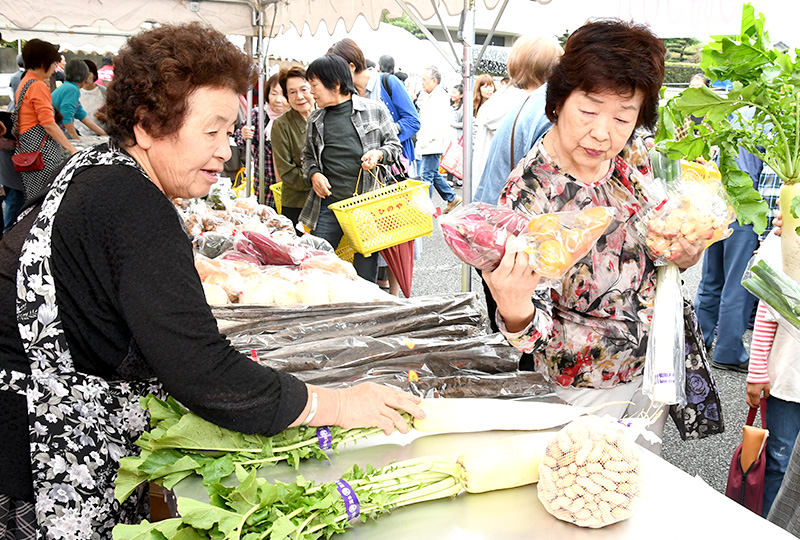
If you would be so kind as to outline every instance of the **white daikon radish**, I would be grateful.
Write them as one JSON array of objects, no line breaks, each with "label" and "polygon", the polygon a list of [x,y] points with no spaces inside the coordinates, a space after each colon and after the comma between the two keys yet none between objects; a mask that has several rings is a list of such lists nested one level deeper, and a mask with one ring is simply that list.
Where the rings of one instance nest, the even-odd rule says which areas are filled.
[{"label": "white daikon radish", "polygon": [[546,433],[533,433],[509,437],[491,444],[477,447],[466,452],[457,459],[461,466],[465,490],[470,493],[481,493],[501,489],[512,488],[539,482],[539,466],[544,456],[549,442],[555,437],[556,433],[548,432]]},{"label": "white daikon radish", "polygon": [[425,419],[414,419],[414,428],[422,432],[435,433],[460,433],[499,430],[515,430],[524,431],[545,430],[564,425],[581,416],[598,410],[607,404],[592,408],[578,407],[569,405],[541,402],[475,398],[438,398],[440,399],[422,400],[420,406],[426,413]]}]

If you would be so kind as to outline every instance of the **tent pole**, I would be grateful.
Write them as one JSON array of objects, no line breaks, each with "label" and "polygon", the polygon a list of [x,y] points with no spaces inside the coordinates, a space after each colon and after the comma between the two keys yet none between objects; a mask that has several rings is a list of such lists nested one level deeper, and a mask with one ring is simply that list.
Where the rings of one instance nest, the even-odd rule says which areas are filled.
[{"label": "tent pole", "polygon": [[443,30],[444,35],[450,47],[453,54],[453,57],[457,58],[458,56],[451,36],[449,31],[446,26],[443,20],[435,0],[430,0],[435,13]]},{"label": "tent pole", "polygon": [[[419,17],[413,12],[408,4],[403,0],[396,0],[397,3],[409,17],[417,26],[421,32],[425,35],[431,44],[439,51],[442,56],[450,65],[454,71],[459,72],[461,69],[455,57],[451,58],[450,56],[427,28]],[[447,33],[447,29],[443,26],[444,33]]]},{"label": "tent pole", "polygon": [[[464,111],[463,120],[463,203],[465,205],[472,201],[472,177],[473,116],[471,111],[473,100],[473,74],[474,68],[472,55],[475,36],[475,13],[474,0],[464,0],[464,8],[462,20],[462,26],[459,30],[462,37],[463,49],[462,73],[463,77],[463,91],[462,106]],[[472,290],[471,275],[471,266],[462,263],[462,292],[468,292]]]},{"label": "tent pole", "polygon": [[266,62],[264,55],[264,11],[259,11],[259,32],[258,55],[258,123],[259,130],[258,145],[258,187],[259,189],[258,202],[263,205],[265,201],[264,184],[264,162],[265,158],[264,151],[265,130],[264,113],[264,74]]},{"label": "tent pole", "polygon": [[508,4],[509,0],[504,0],[504,1],[486,38],[481,49],[475,60],[475,65],[478,66],[487,47],[491,41],[494,35],[497,26]]}]

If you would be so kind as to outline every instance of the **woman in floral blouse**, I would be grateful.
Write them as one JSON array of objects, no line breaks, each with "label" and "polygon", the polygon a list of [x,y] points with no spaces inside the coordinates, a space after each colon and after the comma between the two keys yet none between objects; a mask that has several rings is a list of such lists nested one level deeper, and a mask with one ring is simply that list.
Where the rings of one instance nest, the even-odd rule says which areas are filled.
[{"label": "woman in floral blouse", "polygon": [[[617,417],[630,417],[649,410],[651,404],[640,393],[657,270],[632,228],[632,218],[646,201],[645,193],[653,178],[645,145],[633,133],[639,127],[652,128],[656,122],[659,93],[664,73],[664,44],[645,27],[615,20],[587,23],[568,38],[562,58],[548,80],[546,113],[554,125],[512,172],[502,192],[499,204],[527,214],[573,211],[595,206],[612,207],[618,215],[590,253],[570,270],[558,286],[540,282],[540,276],[531,271],[527,254],[508,250],[498,269],[483,274],[498,304],[497,323],[513,345],[525,352],[533,352],[537,369],[555,383],[557,394],[570,403],[581,405],[634,401],[631,406],[621,405],[602,411]],[[682,269],[694,265],[701,256],[700,247],[687,244],[675,261]],[[661,432],[666,414],[651,429]]]}]

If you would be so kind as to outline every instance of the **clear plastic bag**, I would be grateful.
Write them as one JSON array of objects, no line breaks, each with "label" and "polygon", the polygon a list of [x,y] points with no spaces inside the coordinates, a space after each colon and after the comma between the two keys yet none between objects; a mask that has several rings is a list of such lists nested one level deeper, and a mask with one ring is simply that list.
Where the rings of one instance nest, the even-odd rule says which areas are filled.
[{"label": "clear plastic bag", "polygon": [[771,232],[762,243],[758,251],[750,260],[742,277],[741,284],[749,291],[764,302],[770,315],[784,330],[796,340],[800,341],[800,283],[794,280],[783,271],[783,263],[780,237]]},{"label": "clear plastic bag", "polygon": [[552,213],[529,217],[511,210],[481,203],[474,203],[439,219],[445,240],[453,252],[463,261],[481,270],[495,270],[506,251],[506,242],[511,235],[521,238],[517,249],[528,253],[532,268],[545,278],[556,279],[560,278],[588,253],[613,220],[616,210],[603,207],[591,207],[581,211]]},{"label": "clear plastic bag", "polygon": [[654,403],[677,404],[679,409],[686,405],[685,380],[685,365],[683,305],[680,270],[674,263],[658,267],[654,311],[648,338],[643,379],[643,391]]},{"label": "clear plastic bag", "polygon": [[728,237],[732,232],[728,225],[736,218],[734,210],[726,191],[720,180],[713,175],[703,179],[696,172],[689,170],[666,186],[654,181],[649,190],[648,199],[661,202],[643,209],[636,222],[636,230],[657,265],[665,265],[678,253],[683,250],[682,242],[687,242],[695,246],[700,245],[704,249],[713,243]]},{"label": "clear plastic bag", "polygon": [[640,451],[627,427],[608,417],[586,416],[575,420],[560,430],[547,447],[545,455],[539,467],[538,497],[547,511],[556,518],[582,527],[599,528],[621,521],[630,517],[639,498],[643,483]]}]

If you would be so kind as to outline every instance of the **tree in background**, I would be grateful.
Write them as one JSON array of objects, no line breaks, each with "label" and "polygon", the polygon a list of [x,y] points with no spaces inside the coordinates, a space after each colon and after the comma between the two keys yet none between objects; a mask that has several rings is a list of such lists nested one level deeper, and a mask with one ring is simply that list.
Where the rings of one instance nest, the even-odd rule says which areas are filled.
[{"label": "tree in background", "polygon": [[670,62],[687,63],[695,64],[699,63],[702,47],[702,43],[698,40],[694,38],[668,38],[663,40],[667,53],[666,60]]},{"label": "tree in background", "polygon": [[387,18],[387,11],[384,11],[381,17],[381,22],[383,22],[397,26],[406,30],[419,39],[423,39],[425,36],[414,22],[404,13],[403,16],[396,18]]}]

